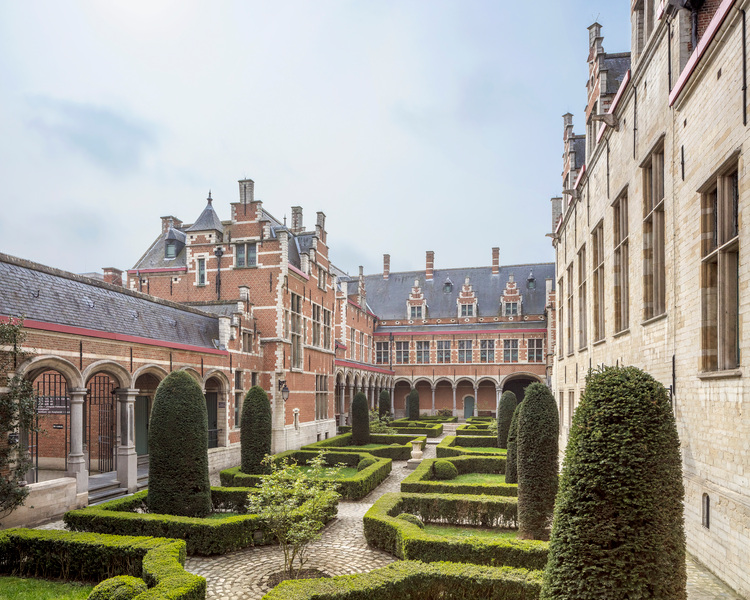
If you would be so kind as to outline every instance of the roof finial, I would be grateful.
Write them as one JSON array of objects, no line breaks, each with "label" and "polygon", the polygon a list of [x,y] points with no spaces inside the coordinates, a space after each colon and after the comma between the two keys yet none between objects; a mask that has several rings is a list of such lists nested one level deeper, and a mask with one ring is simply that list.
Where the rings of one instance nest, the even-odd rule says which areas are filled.
[{"label": "roof finial", "polygon": [[212,201],[211,190],[209,190],[208,196],[207,200],[209,205],[213,204],[212,203]]},{"label": "roof finial", "polygon": [[286,215],[284,215],[283,220],[283,224],[285,228],[286,226]]}]

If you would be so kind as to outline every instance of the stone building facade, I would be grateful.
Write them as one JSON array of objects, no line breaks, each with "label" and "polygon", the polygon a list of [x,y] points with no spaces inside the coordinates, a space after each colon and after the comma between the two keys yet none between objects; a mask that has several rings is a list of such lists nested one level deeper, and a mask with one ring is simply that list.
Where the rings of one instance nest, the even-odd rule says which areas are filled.
[{"label": "stone building facade", "polygon": [[640,0],[632,3],[631,53],[607,54],[598,22],[589,27],[589,73],[584,134],[574,134],[572,115],[564,115],[564,153],[562,197],[552,199],[558,302],[553,385],[558,401],[563,445],[589,369],[598,365],[633,364],[648,371],[670,390],[682,446],[688,550],[739,593],[750,597],[750,488],[747,481],[750,464],[750,399],[746,356],[750,356],[750,337],[746,330],[750,273],[743,249],[750,240],[743,222],[750,212],[746,158],[748,130],[746,2],[734,0],[681,3]]}]

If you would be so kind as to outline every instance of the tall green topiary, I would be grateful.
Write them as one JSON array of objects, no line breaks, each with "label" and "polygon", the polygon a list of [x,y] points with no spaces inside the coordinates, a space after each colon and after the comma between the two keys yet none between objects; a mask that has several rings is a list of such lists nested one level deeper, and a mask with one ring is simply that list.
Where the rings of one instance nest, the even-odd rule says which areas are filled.
[{"label": "tall green topiary", "polygon": [[518,416],[517,435],[518,503],[519,538],[544,540],[548,539],[553,515],[555,499],[558,487],[558,446],[559,424],[557,408],[553,395],[547,386],[541,383],[533,383],[526,388],[524,399]]},{"label": "tall green topiary", "polygon": [[270,469],[269,465],[263,462],[264,458],[271,453],[272,433],[272,414],[269,399],[264,389],[259,386],[253,386],[247,393],[242,407],[241,424],[241,471],[250,474],[268,474]]},{"label": "tall green topiary", "polygon": [[409,393],[407,397],[408,413],[407,415],[410,420],[414,421],[418,421],[420,417],[420,402],[419,393],[417,389],[413,388]]},{"label": "tall green topiary", "polygon": [[206,401],[199,384],[185,371],[176,371],[169,374],[159,385],[156,391],[150,417],[148,434],[149,452],[149,477],[147,501],[149,512],[192,517],[204,517],[212,511],[211,494],[208,469],[208,423]]},{"label": "tall green topiary", "polygon": [[354,445],[367,445],[370,441],[369,409],[366,394],[359,392],[355,394],[352,403],[352,441]]},{"label": "tall green topiary", "polygon": [[588,374],[586,387],[574,416],[564,460],[541,598],[551,600],[608,598],[614,600],[633,598],[668,600],[684,600],[686,596],[685,541],[683,518],[683,488],[679,440],[666,389],[649,375],[634,367],[607,367]]},{"label": "tall green topiary", "polygon": [[518,484],[517,469],[517,442],[518,418],[522,401],[514,411],[509,429],[507,449],[506,460],[506,470],[505,479],[506,483]]},{"label": "tall green topiary", "polygon": [[382,418],[385,416],[390,416],[391,412],[391,406],[390,393],[386,390],[382,390],[379,395],[378,407],[379,417]]},{"label": "tall green topiary", "polygon": [[498,447],[504,449],[508,449],[508,437],[510,426],[517,404],[517,399],[515,395],[512,391],[508,390],[503,393],[499,403],[497,417],[497,431]]}]

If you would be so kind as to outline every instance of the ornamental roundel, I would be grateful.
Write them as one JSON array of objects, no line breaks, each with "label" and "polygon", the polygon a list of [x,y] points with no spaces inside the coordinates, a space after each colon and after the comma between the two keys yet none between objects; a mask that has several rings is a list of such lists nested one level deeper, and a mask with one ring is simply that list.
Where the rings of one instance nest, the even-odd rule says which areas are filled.
[{"label": "ornamental roundel", "polygon": [[510,321],[512,321],[515,319],[513,318],[515,317],[512,316],[508,317],[509,322]]},{"label": "ornamental roundel", "polygon": [[413,324],[413,320],[409,320],[408,323],[409,324]]}]

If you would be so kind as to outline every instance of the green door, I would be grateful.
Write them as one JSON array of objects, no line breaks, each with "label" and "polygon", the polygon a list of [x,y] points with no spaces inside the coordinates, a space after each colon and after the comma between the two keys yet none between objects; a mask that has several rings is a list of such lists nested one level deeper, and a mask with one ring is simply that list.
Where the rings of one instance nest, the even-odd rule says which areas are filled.
[{"label": "green door", "polygon": [[214,448],[218,447],[218,401],[218,396],[217,392],[206,392],[205,396],[208,416],[208,448]]},{"label": "green door", "polygon": [[473,417],[474,413],[474,397],[469,396],[464,399],[464,418]]},{"label": "green door", "polygon": [[135,413],[135,438],[136,452],[139,456],[148,454],[148,427],[150,412],[150,397],[146,396],[136,396],[134,411]]}]

